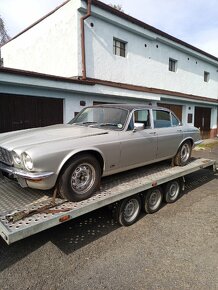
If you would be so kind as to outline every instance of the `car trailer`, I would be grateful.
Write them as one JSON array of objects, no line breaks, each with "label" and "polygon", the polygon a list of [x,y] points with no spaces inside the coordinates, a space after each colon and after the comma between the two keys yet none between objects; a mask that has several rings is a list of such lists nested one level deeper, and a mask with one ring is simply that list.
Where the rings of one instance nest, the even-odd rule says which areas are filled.
[{"label": "car trailer", "polygon": [[35,190],[28,188],[21,188],[15,181],[5,178],[0,181],[0,235],[8,245],[12,243],[55,226],[62,223],[73,219],[102,207],[107,206],[111,206],[119,223],[124,226],[128,226],[134,223],[137,219],[142,208],[147,213],[155,213],[161,206],[163,198],[166,203],[171,203],[177,200],[181,191],[184,187],[185,176],[189,174],[204,168],[212,168],[215,172],[217,169],[215,160],[201,158],[197,159],[193,159],[185,166],[181,167],[179,166],[173,167],[166,161],[124,172],[108,177],[102,178],[100,189],[93,196],[86,200],[79,202],[71,202],[56,197],[56,193],[52,195],[43,191]]}]

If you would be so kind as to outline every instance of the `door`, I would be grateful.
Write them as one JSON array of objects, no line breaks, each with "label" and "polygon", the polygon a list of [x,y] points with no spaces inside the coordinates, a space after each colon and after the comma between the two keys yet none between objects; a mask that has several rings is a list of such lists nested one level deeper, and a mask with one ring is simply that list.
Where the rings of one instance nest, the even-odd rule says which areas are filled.
[{"label": "door", "polygon": [[201,137],[204,139],[210,138],[210,126],[211,114],[211,110],[210,108],[196,107],[195,108],[195,115],[194,126],[198,128],[200,128],[201,133]]},{"label": "door", "polygon": [[157,148],[158,146],[156,158],[160,160],[161,159],[165,159],[169,157],[169,158],[176,154],[177,150],[178,150],[179,146],[183,139],[183,132],[180,125],[179,124],[179,120],[172,114],[168,111],[160,110],[153,110],[153,115],[154,131],[157,136]]},{"label": "door", "polygon": [[[121,166],[124,167],[141,165],[152,162],[156,158],[157,144],[157,137],[154,133],[154,129],[151,128],[150,119],[150,114],[149,110],[136,110],[133,114],[130,122],[128,130],[126,132],[122,132],[121,149]],[[134,129],[135,126],[135,131]]]}]

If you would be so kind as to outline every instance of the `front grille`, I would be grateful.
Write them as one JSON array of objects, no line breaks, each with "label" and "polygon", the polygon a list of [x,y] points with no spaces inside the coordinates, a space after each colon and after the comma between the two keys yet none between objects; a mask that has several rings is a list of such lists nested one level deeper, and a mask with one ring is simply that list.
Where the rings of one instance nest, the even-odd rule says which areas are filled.
[{"label": "front grille", "polygon": [[6,164],[11,166],[12,165],[13,165],[12,157],[10,151],[7,150],[1,147],[0,148],[0,162],[2,162]]}]

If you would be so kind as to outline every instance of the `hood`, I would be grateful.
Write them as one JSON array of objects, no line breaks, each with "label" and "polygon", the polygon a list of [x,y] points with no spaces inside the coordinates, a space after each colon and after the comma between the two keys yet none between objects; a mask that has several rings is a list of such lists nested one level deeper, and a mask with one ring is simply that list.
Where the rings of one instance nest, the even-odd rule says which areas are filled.
[{"label": "hood", "polygon": [[40,128],[23,130],[6,133],[0,134],[0,146],[10,151],[20,147],[25,148],[33,145],[37,145],[42,143],[53,142],[61,140],[71,139],[85,138],[85,137],[101,135],[108,134],[108,131],[103,129],[73,125],[66,124],[66,125],[60,124],[62,125],[56,125],[45,127]]}]

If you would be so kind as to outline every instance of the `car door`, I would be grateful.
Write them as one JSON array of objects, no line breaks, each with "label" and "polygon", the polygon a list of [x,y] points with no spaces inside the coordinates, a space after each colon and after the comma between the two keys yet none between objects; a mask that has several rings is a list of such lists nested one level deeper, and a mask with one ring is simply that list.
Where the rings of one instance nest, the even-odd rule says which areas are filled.
[{"label": "car door", "polygon": [[141,165],[152,162],[156,158],[157,144],[157,137],[154,132],[154,129],[151,128],[150,119],[151,121],[150,114],[150,110],[146,109],[142,110],[135,110],[132,115],[132,117],[130,121],[129,126],[126,132],[122,132],[121,143],[121,166],[125,168],[125,167]]},{"label": "car door", "polygon": [[179,147],[179,146],[183,139],[183,132],[181,128],[179,120],[169,111],[161,110],[156,109],[158,110],[153,110],[153,112],[152,117],[153,115],[154,130],[157,136],[157,154],[156,158],[161,159],[169,157],[169,158],[175,155]]}]

